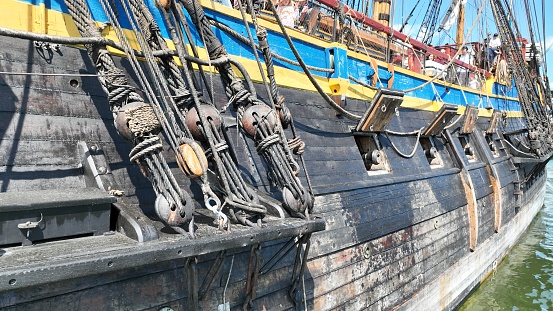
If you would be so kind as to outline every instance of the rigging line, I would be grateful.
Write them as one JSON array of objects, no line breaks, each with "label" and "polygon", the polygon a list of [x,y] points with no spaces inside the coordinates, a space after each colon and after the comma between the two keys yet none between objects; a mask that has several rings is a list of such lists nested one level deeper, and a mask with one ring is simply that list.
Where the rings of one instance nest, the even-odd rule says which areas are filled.
[{"label": "rigging line", "polygon": [[[357,35],[368,58],[371,60],[373,59],[370,55],[368,51],[360,34],[358,27],[354,24],[352,23],[351,25],[355,30],[357,33]],[[384,85],[383,84],[377,72],[374,73],[377,74],[377,78],[380,85]],[[376,89],[378,89],[371,86],[368,88]],[[375,67],[375,71],[378,71],[378,64],[376,69]],[[348,15],[350,15],[349,12]]]},{"label": "rigging line", "polygon": [[[481,91],[485,86],[485,81],[483,80],[481,75],[478,75],[479,83],[480,83]],[[486,98],[487,103],[491,104],[492,109],[493,107],[493,103],[491,103],[490,97],[487,91],[485,92],[480,93],[483,94],[487,97]]]},{"label": "rigging line", "polygon": [[[44,34],[32,33],[32,32],[9,29],[0,27],[0,36],[5,36],[23,39],[53,43],[60,44],[77,45],[81,44],[85,45],[89,44],[96,45],[105,45],[116,49],[122,52],[126,52],[125,48],[122,44],[104,37],[67,37]],[[176,56],[175,52],[171,50],[161,50],[153,52],[154,56],[160,56],[169,55]],[[144,57],[144,54],[140,51],[130,48],[133,54],[140,57]]]},{"label": "rigging line", "polygon": [[[511,101],[506,98],[508,97],[503,87],[500,87],[499,89],[503,96],[504,106],[506,107],[505,111],[506,110],[512,109],[511,103],[509,102]],[[522,123],[521,118],[515,118],[521,127],[523,127],[526,125]],[[514,126],[515,125],[511,126],[514,127]]]},{"label": "rigging line", "polygon": [[423,127],[419,129],[414,131],[408,132],[399,132],[386,129],[383,131],[385,132],[389,134],[390,134],[398,136],[410,136],[417,135],[421,132],[424,127]]},{"label": "rigging line", "polygon": [[223,292],[223,309],[224,307],[226,311],[226,292],[230,279],[232,271],[234,260],[234,254],[231,259],[231,262],[228,275],[227,278]]},{"label": "rigging line", "polygon": [[[185,112],[181,107],[189,98],[189,91],[182,77],[181,69],[177,66],[172,57],[159,57],[157,63],[158,67],[150,65],[156,61],[150,56],[147,57],[148,69],[153,70],[155,75],[162,81],[166,97],[170,99],[162,101],[166,108],[166,113],[172,122],[170,130],[174,131],[179,145],[186,142],[186,140],[191,140],[192,136],[187,126],[184,114]],[[153,22],[146,29],[143,25],[151,20],[152,16],[145,6],[138,2],[131,2],[132,13],[140,27],[141,35],[144,36],[145,34],[149,37],[148,48],[143,48],[148,52],[152,52],[152,49],[163,49],[167,47],[165,41],[161,36],[155,22]],[[167,24],[177,49],[180,47],[181,38],[174,28],[170,20]],[[183,70],[187,70],[190,66],[182,59]],[[157,89],[159,90],[159,82],[155,80]],[[196,154],[200,153],[199,150],[193,150]],[[168,14],[164,9],[164,18]],[[177,97],[178,101],[172,98]]]},{"label": "rigging line", "polygon": [[446,104],[445,103],[440,95],[437,90],[437,88],[436,88],[434,83],[431,83],[431,85],[435,94],[439,100],[439,102],[441,102],[442,104]]},{"label": "rigging line", "polygon": [[[458,71],[456,75],[455,73],[455,76],[457,80],[458,85],[462,86],[461,87],[460,89],[463,96],[465,102],[465,106],[468,105],[468,101],[466,97],[466,95],[463,89],[465,86],[465,85],[461,83],[459,76],[462,71]],[[469,79],[470,73],[466,68],[465,70],[466,77],[465,75],[465,80]],[[462,68],[461,70],[463,70]]]},{"label": "rigging line", "polygon": [[[413,33],[415,24],[411,24],[409,30],[410,31],[406,32],[410,34],[410,36],[414,36],[416,38]],[[422,7],[420,7],[420,9],[417,14],[416,20],[418,20],[422,12]]]},{"label": "rigging line", "polygon": [[[528,1],[529,0],[525,0],[524,2],[525,4],[526,14],[528,26],[531,42],[531,47],[530,47],[532,54],[532,60],[533,60],[535,64],[537,64],[537,60],[536,51],[537,53],[534,33],[532,29],[533,27],[533,23],[531,9],[530,5]],[[539,32],[539,28],[537,28],[538,30],[538,36],[540,36]],[[536,24],[537,22],[537,16],[536,18]]]},{"label": "rigging line", "polygon": [[[244,36],[243,36],[229,27],[215,20],[210,19],[210,23],[214,26],[226,32],[231,35],[245,44],[249,44],[249,40]],[[301,67],[299,63],[295,61],[275,53],[275,52],[271,51],[271,55],[276,59],[291,64],[295,66]],[[319,67],[308,65],[306,63],[306,66],[309,70],[328,73],[333,73],[335,69]],[[255,44],[256,49],[260,50],[259,44]]]},{"label": "rigging line", "polygon": [[[272,108],[275,109],[275,103],[273,95],[267,82],[267,79],[260,60],[254,39],[253,38],[249,24],[247,20],[246,12],[245,12],[241,1],[239,0],[238,3],[239,7],[239,11],[241,12],[242,17],[249,39],[253,54],[254,54],[259,71],[269,99]],[[250,14],[253,21],[256,17],[254,7],[252,5],[250,8]],[[259,29],[256,26],[256,36]]]},{"label": "rigging line", "polygon": [[[424,87],[430,83],[434,81],[442,74],[453,64],[456,57],[460,54],[462,49],[458,49],[458,50],[454,56],[455,57],[452,57],[448,63],[440,72],[436,74],[436,76],[420,85],[410,89],[404,90],[402,91],[406,93],[415,91]],[[484,5],[481,5],[478,14],[470,28],[468,33],[465,37],[464,35],[463,41],[461,46],[465,45],[469,36],[471,35],[474,28],[477,23],[478,20],[483,11]]]},{"label": "rigging line", "polygon": [[[162,106],[158,100],[158,98],[140,65],[135,55],[130,53],[131,49],[130,44],[127,38],[124,34],[118,20],[114,19],[114,13],[109,3],[105,3],[106,0],[102,0],[101,3],[104,10],[107,14],[110,21],[115,27],[114,28],[119,41],[122,42],[128,59],[141,84],[146,90],[145,94],[146,94],[152,106],[157,109],[153,109],[157,117],[161,122],[171,147],[176,151],[178,144],[178,139],[172,129],[168,119],[167,120],[166,112],[160,111],[160,107]],[[139,43],[141,36],[135,25],[131,23]],[[145,56],[148,58],[148,53],[149,49],[147,49],[142,41],[141,48]],[[123,5],[126,15],[131,19],[126,5]],[[168,106],[165,102],[163,106]],[[158,81],[155,78],[154,81]]]},{"label": "rigging line", "polygon": [[545,7],[545,0],[542,0],[542,14],[543,40],[543,44],[542,49],[543,49],[544,69],[544,76],[548,77],[547,76],[547,56],[546,58],[547,51],[545,50],[546,40],[546,26]]},{"label": "rigging line", "polygon": [[[188,25],[184,16],[184,13],[181,2],[176,3],[176,5],[173,1],[173,5],[171,7],[171,14],[170,14],[173,18],[175,30],[183,45],[186,45],[186,40],[187,38],[194,57],[199,58],[199,56],[196,45],[194,44],[190,30]],[[210,85],[207,81],[207,77],[202,66],[198,66],[199,71],[205,87],[206,89]],[[213,90],[208,90],[207,92],[212,102],[214,101],[213,97]],[[189,56],[187,49],[184,49],[185,55],[183,56]],[[199,88],[203,90],[203,88],[200,83],[195,80],[193,81],[198,82]],[[191,70],[192,66],[186,66]],[[163,11],[163,15],[165,16],[166,11]],[[210,58],[210,62],[213,63],[213,62]],[[189,62],[191,60],[186,60]]]},{"label": "rigging line", "polygon": [[[184,139],[191,139],[191,135],[187,127],[183,125],[185,122],[184,116],[171,95],[173,94],[180,95],[174,88],[180,88],[184,91],[189,91],[186,87],[184,80],[180,77],[181,73],[172,58],[163,58],[156,61],[151,53],[157,46],[161,47],[163,42],[159,32],[151,27],[158,24],[151,24],[147,31],[143,29],[144,20],[148,20],[151,16],[149,11],[140,11],[145,9],[137,2],[130,1],[125,7],[125,11],[128,17],[134,19],[133,29],[139,34],[138,38],[142,48],[145,52],[147,63],[147,67],[152,76],[158,77],[152,80],[157,90],[162,94],[161,101],[164,107],[167,118],[171,121],[171,125],[168,129],[176,139],[175,144],[177,147]],[[147,40],[145,36],[149,37]]]},{"label": "rigging line", "polygon": [[[272,70],[271,66],[273,66],[270,58],[266,53],[271,51],[267,45],[267,50],[263,50],[264,59],[266,55],[267,56],[266,60],[270,62],[266,64],[269,77],[274,88],[277,88],[276,90],[271,91],[267,82],[265,78],[265,74],[261,67],[261,63],[259,59],[256,54],[261,75],[263,79],[264,84],[267,89],[268,95],[271,100],[271,105],[274,110],[276,108],[278,93],[278,89],[276,85],[276,82],[273,82],[269,73],[269,69]],[[304,171],[308,186],[310,195],[313,195],[312,185],[308,174],[303,156],[300,152],[298,155],[302,164],[303,171]],[[293,137],[292,141],[299,140],[299,136],[297,135],[294,123],[292,116],[290,116],[290,120],[289,122]],[[256,31],[264,31],[258,24],[256,19],[255,12],[252,11],[252,19],[255,26]],[[282,129],[280,132],[281,139],[285,142],[290,146],[290,140],[287,139]],[[252,47],[255,53],[257,53],[256,46],[255,42],[253,41],[253,37],[249,34]],[[249,30],[245,16],[243,12],[243,8],[241,8],[241,11],[248,30]],[[248,5],[253,8],[251,1],[248,1]],[[293,159],[291,154],[285,156],[290,157],[289,161]],[[261,40],[260,36],[257,38]],[[264,39],[266,42],[266,37]]]},{"label": "rigging line", "polygon": [[[218,132],[211,130],[205,130],[204,133],[207,138],[207,143],[210,147],[212,156],[220,174],[220,179],[224,188],[226,193],[232,193],[236,197],[231,200],[229,200],[229,197],[225,197],[225,203],[235,207],[240,203],[239,209],[252,211],[252,209],[257,209],[253,212],[258,212],[265,213],[265,211],[260,208],[258,209],[253,203],[242,201],[244,204],[240,204],[241,198],[237,198],[237,197],[248,198],[249,196],[246,192],[244,182],[237,171],[235,166],[229,164],[232,162],[228,160],[228,154],[224,153],[219,154],[215,143],[220,139]],[[207,118],[200,107],[201,107],[200,99],[194,85],[192,75],[194,74],[187,70],[183,71],[186,80],[191,90],[192,99],[197,113],[202,123],[205,127],[210,128]],[[194,14],[201,14],[197,10]],[[249,94],[255,94],[252,90]],[[197,29],[203,33],[202,29]],[[202,39],[204,43],[206,39]],[[213,130],[213,125],[211,127]]]},{"label": "rigging line", "polygon": [[460,121],[460,119],[465,115],[463,114],[459,114],[455,120],[453,121],[448,125],[444,127],[444,130],[453,127],[456,123]]},{"label": "rigging line", "polygon": [[[135,63],[135,59],[134,53],[130,54],[131,49],[130,44],[127,39],[122,32],[122,29],[117,19],[113,19],[111,15],[112,11],[106,7],[106,5],[102,0],[100,2],[109,20],[112,25],[118,39],[121,43],[121,51],[125,52],[126,56],[134,71],[137,72],[137,77],[141,85],[146,89],[149,87],[144,84],[145,78],[137,68],[137,64]],[[151,103],[155,103],[152,100],[151,95],[147,90],[145,93],[148,97]],[[153,98],[156,99],[155,95]]]},{"label": "rigging line", "polygon": [[[15,30],[0,27],[0,36],[4,36],[30,40],[41,41],[52,43],[74,45],[82,44],[105,45],[113,48],[125,53],[131,53],[135,56],[140,57],[145,57],[143,52],[136,50],[131,47],[126,47],[122,44],[106,38],[104,37],[66,37],[51,35],[34,33],[25,31]],[[175,50],[158,50],[156,51],[152,51],[153,56],[178,56]],[[208,62],[198,58],[198,56],[192,57],[194,56],[186,55],[186,60],[201,64],[202,65],[207,66]],[[211,62],[214,64],[215,60]]]},{"label": "rigging line", "polygon": [[38,34],[30,32],[17,30],[1,27],[0,28],[0,35],[38,41],[44,41],[52,43],[65,44],[101,44],[110,45],[115,43],[113,41],[103,37],[66,37],[43,34]]},{"label": "rigging line", "polygon": [[[274,72],[271,74],[273,64],[271,59],[267,54],[267,50],[268,50],[270,54],[270,49],[268,45],[266,50],[262,51],[266,62],[267,74],[271,84],[271,89],[268,83],[257,52],[256,45],[251,34],[245,13],[241,3],[239,3],[240,9],[251,43],[252,49],[256,57],[262,79],[267,91],[270,101],[272,109],[275,110],[279,100],[278,87],[274,78]],[[265,36],[263,37],[265,44],[268,44],[266,37],[267,35],[264,29],[259,26],[254,8],[252,2],[248,1],[247,3],[251,10],[251,16],[258,38],[259,42],[262,38],[258,33],[262,31],[265,32]],[[299,153],[299,156],[308,186],[310,195],[313,195],[312,185],[309,176],[302,153]],[[289,123],[293,136],[293,140],[300,139],[296,132],[295,125],[291,115]],[[281,139],[289,146],[290,142],[285,135],[283,128],[280,132]],[[292,155],[290,154],[290,160],[292,160]],[[284,109],[283,105],[280,109]]]},{"label": "rigging line", "polygon": [[[408,48],[411,48],[413,51],[415,56],[419,62],[419,63],[423,63],[420,58],[418,53],[411,47]],[[461,91],[465,101],[465,105],[468,105],[468,101],[465,93],[463,89],[464,88],[460,88]],[[433,82],[431,82],[431,85],[435,93],[438,95],[439,99],[443,101],[437,92],[437,91]],[[461,69],[461,70],[465,70],[466,75],[466,79],[468,80],[470,76],[470,72],[466,67],[465,69]],[[460,80],[459,79],[459,75],[457,74],[455,74],[457,81],[460,86],[465,86],[463,85],[462,85]],[[480,90],[480,95],[482,92],[482,90]]]},{"label": "rigging line", "polygon": [[[209,94],[211,99],[213,99],[215,95],[214,94],[214,84],[213,79],[214,81],[214,75],[213,75],[215,68],[212,67],[211,58],[212,57],[207,57],[209,65],[208,67],[209,69],[210,91],[212,92]],[[205,38],[205,35],[203,31],[198,30],[199,34],[200,34],[200,38],[204,47],[208,47],[207,46]],[[194,75],[191,75],[192,80],[194,77]],[[183,6],[182,3],[181,6]],[[198,111],[199,113],[199,108]]]},{"label": "rigging line", "polygon": [[[540,38],[541,36],[541,32],[539,26],[539,21],[537,15],[535,1],[532,2],[533,7],[533,11],[536,24],[537,34],[538,32],[537,38]],[[535,39],[534,37],[533,39]],[[543,49],[543,46],[542,47]]]},{"label": "rigging line", "polygon": [[402,157],[407,158],[412,158],[416,152],[417,149],[419,144],[419,140],[422,132],[422,128],[417,131],[417,138],[416,138],[413,150],[409,154],[405,154],[398,149],[395,145],[390,138],[388,134],[388,131],[384,131],[384,134],[390,143],[390,144],[392,148],[396,153]]},{"label": "rigging line", "polygon": [[80,74],[74,73],[76,74],[66,73],[44,73],[22,72],[10,72],[0,71],[0,74],[7,75],[22,75],[43,76],[57,76],[78,77],[98,77],[119,76],[125,76],[125,74]]},{"label": "rigging line", "polygon": [[[157,107],[161,106],[158,100],[158,96],[156,96],[151,87],[151,86],[135,56],[127,52],[130,50],[130,44],[123,32],[118,20],[114,18],[114,14],[109,3],[105,3],[106,0],[102,0],[101,3],[104,10],[106,12],[111,23],[115,26],[114,29],[120,42],[123,42],[127,57],[130,61],[132,67],[144,88],[146,89],[146,94],[151,103]],[[164,114],[157,109],[154,109],[159,120],[163,120],[164,128],[170,139],[170,143],[175,151],[177,138],[173,136],[173,132],[169,130],[170,125]],[[140,42],[140,34],[133,23],[130,24],[136,34],[139,44]],[[132,20],[126,6],[127,5],[123,5],[126,15]],[[140,44],[145,56],[147,56],[147,51],[145,48],[144,44]],[[120,2],[124,4],[124,0]]]},{"label": "rigging line", "polygon": [[[174,188],[176,181],[170,171],[167,173],[168,167],[164,159],[160,154],[156,146],[154,153],[143,159],[149,170],[149,178],[152,182],[155,191],[157,195],[162,195],[168,200],[170,204],[176,204],[179,208],[182,217],[184,208],[183,203],[184,199],[189,200],[189,195],[185,198],[183,192]],[[81,28],[79,32],[89,35],[96,36],[100,36],[94,25],[91,14],[88,10],[88,6],[82,1],[79,2],[79,9],[76,8],[77,2],[65,1],[68,5],[74,22],[80,24],[76,25]],[[92,60],[98,64],[102,64],[99,70],[108,70],[105,66],[114,66],[113,61],[104,48],[100,51],[99,47],[88,46],[90,55],[99,54],[94,56],[100,58]],[[189,236],[194,236],[193,232],[193,220],[191,219],[188,227],[192,229]],[[142,143],[147,143],[150,139],[143,140],[137,139],[142,141],[134,147],[133,152]],[[143,103],[143,99],[136,93],[136,99]],[[159,141],[159,137],[156,135],[149,136]],[[106,11],[110,19],[112,13]],[[81,29],[87,29],[84,27],[91,27],[88,31]],[[161,149],[162,147],[161,142],[157,144]],[[102,60],[105,55],[108,61]],[[103,3],[102,3],[104,10],[107,10]],[[121,30],[116,28],[116,32],[119,36],[118,30]],[[92,50],[98,51],[90,53]],[[112,25],[118,25],[116,22]],[[162,176],[161,172],[165,172]],[[178,232],[183,233],[177,229]]]},{"label": "rigging line", "polygon": [[[506,39],[506,43],[509,50],[507,54],[509,64],[515,68],[513,71],[516,84],[522,86],[517,89],[521,100],[521,107],[529,124],[529,129],[535,129],[539,127],[541,123],[545,125],[548,132],[550,131],[550,125],[545,123],[545,117],[549,114],[541,104],[534,105],[532,102],[540,103],[540,95],[532,82],[536,82],[530,75],[529,70],[523,65],[525,64],[521,50],[515,39],[519,37],[521,33],[515,20],[511,21],[512,24],[508,25],[505,24],[505,17],[506,13],[500,0],[496,0],[496,4],[492,7],[495,18],[499,24],[506,25],[504,28],[500,29]],[[513,14],[511,8],[507,7],[509,14]],[[547,99],[550,95],[545,94]],[[536,81],[541,85],[541,81]],[[525,86],[532,86],[528,88]]]},{"label": "rigging line", "polygon": [[[404,21],[399,30],[399,32],[403,32],[403,30],[408,23],[409,19],[414,16],[413,15],[413,14],[420,1],[421,0],[418,0],[416,4],[413,7],[413,8],[406,19]],[[403,6],[403,2],[402,0],[402,4]]]},{"label": "rigging line", "polygon": [[[511,148],[520,153],[533,158],[537,158],[536,157],[534,154],[530,154],[522,151],[518,149],[507,140],[505,138],[503,141],[508,144]],[[528,147],[524,145],[521,141],[522,146]]]},{"label": "rigging line", "polygon": [[366,87],[373,90],[377,90],[380,89],[376,87],[363,82],[350,75],[347,77],[351,80],[364,87]]},{"label": "rigging line", "polygon": [[361,116],[350,112],[346,110],[338,105],[325,93],[309,71],[305,66],[305,64],[302,58],[299,54],[280,19],[272,1],[267,1],[269,2],[269,6],[274,15],[276,21],[281,29],[282,33],[295,56],[307,77],[323,98],[332,108],[338,111],[343,114],[347,118],[356,121],[360,120]]},{"label": "rigging line", "polygon": [[[434,38],[434,34],[436,29],[436,24],[439,16],[439,12],[442,4],[442,0],[430,0],[428,4],[428,8],[426,12],[418,32],[417,37],[425,44],[430,44]],[[425,28],[423,33],[423,27]]]}]

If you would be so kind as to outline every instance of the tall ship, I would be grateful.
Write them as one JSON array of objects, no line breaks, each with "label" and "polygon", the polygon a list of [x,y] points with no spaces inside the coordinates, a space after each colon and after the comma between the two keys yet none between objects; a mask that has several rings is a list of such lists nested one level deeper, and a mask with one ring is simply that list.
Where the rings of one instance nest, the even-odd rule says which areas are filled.
[{"label": "tall ship", "polygon": [[[452,310],[499,264],[543,205],[546,182],[546,164],[553,154],[551,93],[545,63],[545,17],[544,2],[525,1],[515,8],[506,0],[475,1],[307,0],[1,0],[0,11],[0,310]],[[398,22],[399,10],[411,12]]]}]

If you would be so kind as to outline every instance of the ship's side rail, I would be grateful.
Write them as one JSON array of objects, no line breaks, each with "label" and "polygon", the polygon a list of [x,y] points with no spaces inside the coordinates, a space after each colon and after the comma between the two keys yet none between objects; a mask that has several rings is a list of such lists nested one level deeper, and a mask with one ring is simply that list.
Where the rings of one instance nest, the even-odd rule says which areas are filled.
[{"label": "ship's side rail", "polygon": [[[445,81],[481,90],[485,89],[485,80],[492,76],[492,68],[495,73],[495,69],[492,65],[484,66],[481,60],[482,49],[479,42],[467,42],[466,46],[471,47],[471,63],[460,61],[461,47],[457,45],[446,45],[438,47],[429,46],[423,43],[389,27],[385,26],[361,13],[337,1],[325,1],[301,1],[296,5],[300,13],[293,27],[329,42],[338,42],[347,46],[351,50],[368,56],[386,63],[392,63],[416,73],[438,78]],[[270,19],[271,12],[263,12]],[[451,62],[448,68],[444,66]]]}]

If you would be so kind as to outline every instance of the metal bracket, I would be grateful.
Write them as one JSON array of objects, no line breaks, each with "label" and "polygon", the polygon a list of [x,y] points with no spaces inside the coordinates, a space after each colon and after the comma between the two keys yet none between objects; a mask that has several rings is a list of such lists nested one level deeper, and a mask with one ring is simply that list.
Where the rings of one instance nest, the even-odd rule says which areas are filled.
[{"label": "metal bracket", "polygon": [[219,273],[224,263],[226,256],[226,250],[218,252],[217,256],[214,260],[211,266],[208,271],[206,276],[203,281],[198,290],[199,291],[198,300],[203,300],[206,296],[211,287]]},{"label": "metal bracket", "polygon": [[[300,237],[300,242],[297,246],[296,252],[296,256],[291,280],[292,284],[290,289],[288,293],[291,300],[296,307],[297,303],[296,295],[298,292],[297,288],[299,284],[303,279],[305,268],[307,263],[307,259],[310,248],[310,241],[311,233],[309,233]],[[305,244],[305,248],[302,256],[301,252],[302,248],[302,244]]]},{"label": "metal bracket", "polygon": [[93,145],[89,148],[84,140],[78,143],[78,151],[81,156],[81,162],[87,187],[95,187],[112,193],[118,196],[117,202],[113,206],[113,211],[115,211],[117,219],[117,230],[129,237],[139,242],[157,240],[159,237],[157,230],[151,221],[144,214],[141,209],[130,204],[125,204],[125,199],[122,195],[122,191],[116,190],[120,188],[110,170],[108,169],[109,165],[104,153],[99,146]]},{"label": "metal bracket", "polygon": [[27,230],[26,235],[26,240],[22,243],[25,245],[31,245],[32,243],[29,239],[30,234],[31,230],[37,228],[39,224],[43,221],[43,215],[44,214],[40,213],[40,219],[37,221],[29,221],[22,223],[17,224],[18,229],[25,230]]},{"label": "metal bracket", "polygon": [[198,287],[198,282],[197,278],[198,273],[197,262],[197,257],[193,257],[186,260],[185,266],[187,270],[188,290],[189,294],[188,299],[189,300],[188,307],[189,310],[194,311],[199,310]]},{"label": "metal bracket", "polygon": [[246,278],[246,298],[243,305],[243,310],[247,310],[251,309],[251,304],[255,298],[255,294],[259,275],[261,260],[260,256],[261,244],[255,244],[251,246],[249,259],[248,270]]}]

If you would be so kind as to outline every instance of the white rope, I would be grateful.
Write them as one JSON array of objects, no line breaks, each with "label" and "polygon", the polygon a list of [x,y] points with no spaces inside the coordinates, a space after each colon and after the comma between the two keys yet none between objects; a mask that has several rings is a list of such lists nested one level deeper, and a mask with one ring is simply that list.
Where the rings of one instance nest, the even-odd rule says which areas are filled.
[{"label": "white rope", "polygon": [[[465,106],[468,105],[469,105],[468,100],[467,101],[466,95],[463,89],[464,88],[462,88],[460,89],[463,96],[465,102]],[[460,79],[459,80],[459,75],[455,74],[458,83],[461,87],[464,87],[464,85],[462,85]],[[466,71],[466,77],[464,78],[468,78],[470,73],[469,73],[467,69],[465,69]]]},{"label": "white rope", "polygon": [[453,122],[445,127],[444,128],[444,129],[448,129],[454,126],[463,116],[463,114],[460,114]]},{"label": "white rope", "polygon": [[402,157],[406,158],[410,158],[413,157],[416,151],[419,144],[419,140],[422,132],[422,128],[415,132],[417,132],[417,137],[414,146],[413,151],[412,149],[411,153],[407,154],[402,153],[395,145],[390,138],[388,134],[388,132],[392,132],[390,131],[384,131],[384,133],[386,137],[389,141],[393,150],[399,155]]},{"label": "white rope", "polygon": [[435,94],[439,100],[442,104],[446,104],[445,103],[440,95],[437,90],[434,83],[432,83],[434,82],[430,83],[432,87]]}]

